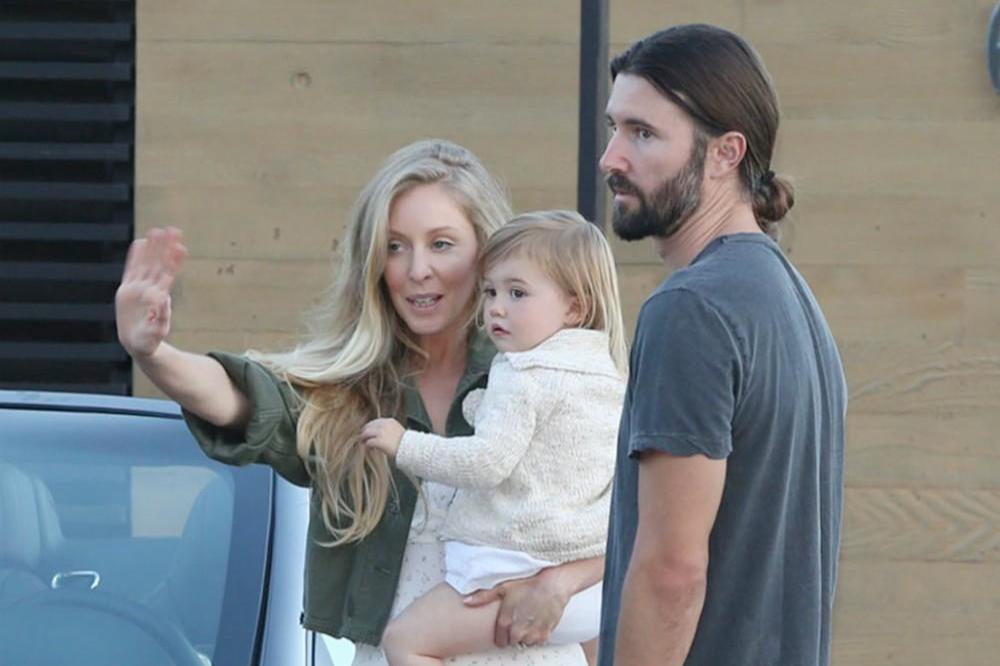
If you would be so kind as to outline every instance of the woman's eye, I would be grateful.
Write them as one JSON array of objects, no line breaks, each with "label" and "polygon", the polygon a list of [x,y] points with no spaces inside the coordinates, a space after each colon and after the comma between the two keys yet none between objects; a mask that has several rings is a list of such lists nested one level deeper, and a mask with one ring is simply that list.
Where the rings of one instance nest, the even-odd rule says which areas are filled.
[{"label": "woman's eye", "polygon": [[388,250],[390,254],[395,254],[402,250],[402,243],[395,241],[391,241],[388,245]]},{"label": "woman's eye", "polygon": [[445,240],[437,240],[432,243],[432,247],[436,250],[441,250],[446,249],[452,246],[453,244],[452,242]]}]

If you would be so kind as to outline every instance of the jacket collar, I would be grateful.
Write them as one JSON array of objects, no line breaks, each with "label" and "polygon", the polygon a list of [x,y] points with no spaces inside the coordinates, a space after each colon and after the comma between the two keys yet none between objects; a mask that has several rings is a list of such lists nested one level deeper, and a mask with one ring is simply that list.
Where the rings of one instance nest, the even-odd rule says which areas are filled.
[{"label": "jacket collar", "polygon": [[587,329],[569,328],[560,331],[550,337],[531,350],[498,354],[497,359],[506,358],[512,367],[519,370],[534,367],[554,369],[594,375],[603,375],[621,379],[621,374],[616,367],[609,353],[609,340],[606,332]]}]

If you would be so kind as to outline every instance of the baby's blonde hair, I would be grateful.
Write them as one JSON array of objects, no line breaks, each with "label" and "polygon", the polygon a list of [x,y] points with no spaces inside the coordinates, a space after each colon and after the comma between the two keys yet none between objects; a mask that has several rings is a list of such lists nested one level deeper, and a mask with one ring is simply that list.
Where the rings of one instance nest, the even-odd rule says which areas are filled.
[{"label": "baby's blonde hair", "polygon": [[623,375],[627,374],[628,357],[615,263],[610,247],[602,232],[576,212],[564,210],[533,211],[516,216],[491,236],[483,253],[480,269],[483,274],[502,261],[514,257],[523,257],[534,263],[568,294],[578,300],[582,316],[580,327],[607,332],[609,339],[609,352],[615,364]]}]

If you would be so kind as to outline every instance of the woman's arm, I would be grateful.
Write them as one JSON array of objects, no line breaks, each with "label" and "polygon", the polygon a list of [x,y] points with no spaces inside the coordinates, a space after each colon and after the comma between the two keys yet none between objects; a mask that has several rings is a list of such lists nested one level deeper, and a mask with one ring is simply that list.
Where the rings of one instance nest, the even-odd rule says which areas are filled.
[{"label": "woman's arm", "polygon": [[249,411],[247,399],[233,384],[220,364],[209,357],[182,351],[164,342],[170,330],[171,312],[170,291],[187,254],[179,229],[151,229],[145,239],[135,240],[130,247],[121,284],[116,293],[115,305],[117,329],[120,342],[146,376],[164,393],[183,407],[216,426],[229,427],[244,425],[248,421]]},{"label": "woman's arm", "polygon": [[240,429],[246,425],[250,414],[249,402],[244,394],[234,385],[220,363],[209,356],[182,351],[162,341],[154,353],[149,355],[133,355],[133,359],[147,377],[165,394],[184,408],[217,427]]},{"label": "woman's arm", "polygon": [[499,648],[517,644],[534,645],[544,643],[560,620],[566,605],[573,595],[599,582],[603,577],[605,557],[601,556],[566,563],[544,569],[533,577],[505,582],[489,590],[479,591],[465,598],[465,604],[478,607],[500,599],[501,605],[497,618],[494,641]]}]

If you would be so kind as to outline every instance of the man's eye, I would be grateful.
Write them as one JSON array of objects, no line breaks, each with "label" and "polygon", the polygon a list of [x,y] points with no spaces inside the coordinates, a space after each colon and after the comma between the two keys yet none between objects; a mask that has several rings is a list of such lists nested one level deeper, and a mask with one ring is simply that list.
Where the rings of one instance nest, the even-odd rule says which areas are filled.
[{"label": "man's eye", "polygon": [[637,128],[635,132],[637,137],[644,140],[647,140],[652,137],[651,133],[648,129],[642,128]]}]

